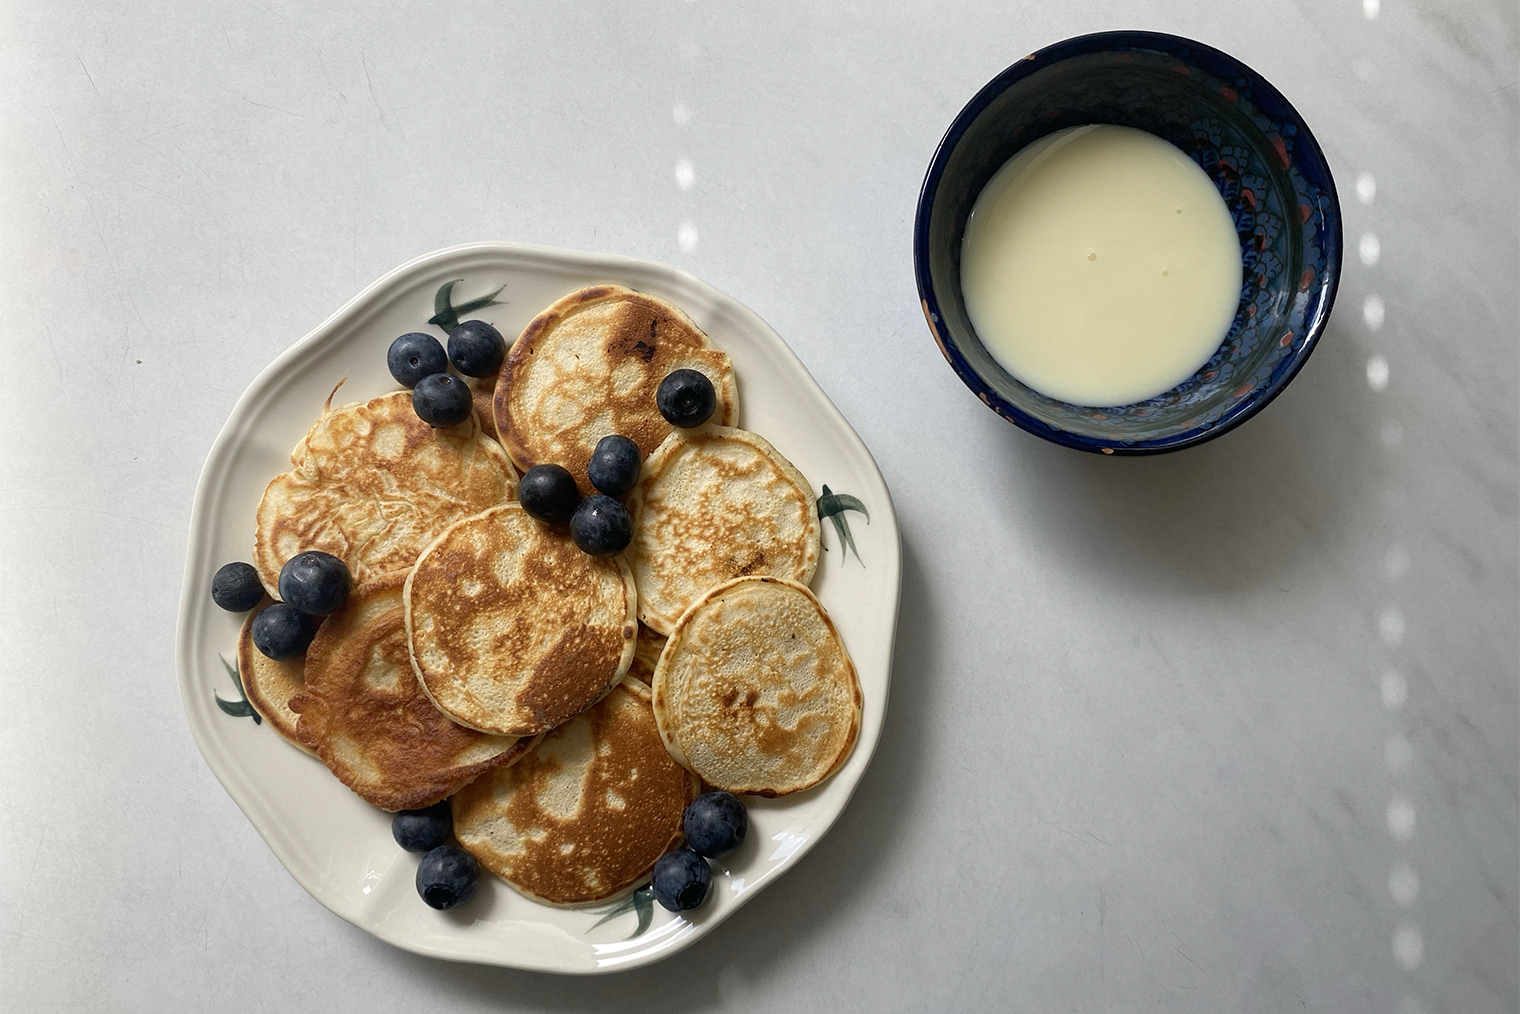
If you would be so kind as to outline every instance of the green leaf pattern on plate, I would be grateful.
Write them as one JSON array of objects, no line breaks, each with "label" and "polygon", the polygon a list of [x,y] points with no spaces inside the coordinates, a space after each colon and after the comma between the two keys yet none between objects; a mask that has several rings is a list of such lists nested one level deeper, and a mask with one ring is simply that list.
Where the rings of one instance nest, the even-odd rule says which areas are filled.
[{"label": "green leaf pattern on plate", "polygon": [[652,885],[645,884],[621,901],[605,909],[593,910],[593,914],[601,913],[602,917],[588,929],[586,933],[630,911],[637,913],[637,925],[633,932],[624,939],[629,940],[637,938],[647,931],[651,924],[653,912],[653,894]]},{"label": "green leaf pattern on plate", "polygon": [[237,666],[228,662],[226,658],[218,655],[238,692],[239,700],[226,700],[213,690],[213,695],[220,710],[231,717],[251,717],[257,726],[262,724],[262,718],[247,699]]},{"label": "green leaf pattern on plate", "polygon": [[485,296],[454,305],[452,301],[453,288],[463,279],[456,279],[444,283],[436,292],[434,304],[435,313],[427,323],[437,326],[446,332],[451,332],[460,322],[460,317],[492,305],[502,305],[494,298],[504,289],[504,285]]},{"label": "green leaf pattern on plate", "polygon": [[849,552],[853,550],[858,561],[863,562],[853,538],[845,512],[854,511],[864,514],[869,525],[869,513],[863,503],[857,497],[847,494],[835,493],[825,484],[822,488],[822,494],[817,501],[817,510],[820,521],[827,519],[831,522],[841,545],[846,548],[844,559],[847,561]]}]

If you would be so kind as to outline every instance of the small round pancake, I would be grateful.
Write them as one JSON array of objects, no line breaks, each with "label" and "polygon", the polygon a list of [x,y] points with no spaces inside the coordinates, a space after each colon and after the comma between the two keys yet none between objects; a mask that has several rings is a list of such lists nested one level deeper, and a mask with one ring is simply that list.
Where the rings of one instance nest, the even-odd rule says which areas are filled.
[{"label": "small round pancake", "polygon": [[547,734],[520,763],[477,780],[452,798],[454,829],[459,842],[485,866],[528,897],[552,906],[569,907],[605,901],[643,882],[658,857],[681,843],[683,810],[697,796],[697,780],[674,761],[662,745],[651,708],[649,690],[635,680],[624,680],[594,707]]},{"label": "small round pancake", "polygon": [[661,735],[672,756],[713,787],[735,792],[774,797],[813,787],[839,768],[858,738],[863,700],[853,664],[825,608],[804,584],[767,577],[745,577],[714,588],[683,616],[661,655],[653,683],[653,704]]},{"label": "small round pancake", "polygon": [[809,583],[821,553],[815,495],[806,479],[764,437],[739,429],[710,425],[671,434],[645,462],[641,481],[627,502],[636,529],[628,552],[639,589],[639,620],[657,632],[668,635],[687,608],[716,585],[741,576],[771,576]]},{"label": "small round pancake", "polygon": [[563,527],[538,523],[514,502],[456,522],[423,551],[405,582],[406,622],[413,666],[426,692],[440,710],[462,724],[486,732],[526,736],[552,729],[589,707],[626,674],[635,648],[636,588],[629,567],[619,558],[596,558],[579,551]]},{"label": "small round pancake", "polygon": [[731,362],[681,310],[663,300],[616,285],[601,285],[571,293],[552,304],[528,325],[503,363],[495,393],[494,413],[498,434],[516,465],[525,472],[538,463],[556,463],[572,472],[584,495],[594,492],[586,476],[586,464],[599,439],[618,433],[634,441],[647,457],[673,429],[656,408],[656,389],[669,372],[683,368],[699,370],[713,382],[718,401],[713,420],[730,426],[737,421],[737,391]]},{"label": "small round pancake", "polygon": [[356,585],[386,573],[409,568],[423,548],[452,522],[514,497],[517,476],[502,448],[482,432],[475,415],[455,427],[434,429],[415,416],[409,391],[401,391],[325,412],[291,454],[293,469],[271,480],[259,505],[254,559],[264,586],[276,596],[280,568],[292,555],[311,550],[326,551],[346,561]]},{"label": "small round pancake", "polygon": [[304,689],[303,657],[274,661],[256,649],[252,642],[251,631],[253,619],[269,601],[267,597],[260,605],[250,612],[241,629],[238,645],[238,670],[245,697],[256,710],[280,735],[306,753],[315,755],[315,751],[300,740],[297,734],[298,715],[289,708],[289,701]]},{"label": "small round pancake", "polygon": [[344,606],[326,619],[306,653],[303,691],[290,700],[290,709],[300,715],[297,734],[344,784],[370,803],[386,810],[415,809],[439,802],[485,772],[512,762],[530,747],[528,740],[487,735],[456,725],[435,708],[416,682],[408,656],[402,595],[406,574],[400,571],[355,588]]}]

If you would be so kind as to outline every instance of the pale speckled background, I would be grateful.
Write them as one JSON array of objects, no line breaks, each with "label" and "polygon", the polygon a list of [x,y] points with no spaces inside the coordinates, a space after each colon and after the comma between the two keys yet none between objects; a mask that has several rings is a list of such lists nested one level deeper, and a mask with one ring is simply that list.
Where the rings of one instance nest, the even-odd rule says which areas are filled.
[{"label": "pale speckled background", "polygon": [[[380,4],[11,0],[0,8],[0,305],[7,323],[0,526],[0,1006],[19,1012],[204,1010],[531,1011],[872,1010],[1510,1012],[1519,1010],[1520,562],[1517,551],[1519,13],[1509,0],[844,4]],[[802,864],[696,947],[642,971],[588,981],[439,963],[396,951],[331,916],[292,882],[199,759],[180,712],[171,652],[191,494],[206,451],[241,390],[267,362],[379,274],[420,252],[469,239],[506,239],[648,257],[685,267],[750,304],[788,340],[873,450],[897,499],[906,559],[891,709],[879,753],[844,818]],[[1031,49],[1082,32],[1121,26],[1179,32],[1228,50],[1271,77],[1323,141],[1341,188],[1349,252],[1337,312],[1317,354],[1282,398],[1234,435],[1167,459],[1105,461],[1046,445],[997,420],[963,389],[930,342],[917,308],[909,247],[921,172],[954,112],[990,76]],[[1375,264],[1358,259],[1363,232],[1380,240]]]}]

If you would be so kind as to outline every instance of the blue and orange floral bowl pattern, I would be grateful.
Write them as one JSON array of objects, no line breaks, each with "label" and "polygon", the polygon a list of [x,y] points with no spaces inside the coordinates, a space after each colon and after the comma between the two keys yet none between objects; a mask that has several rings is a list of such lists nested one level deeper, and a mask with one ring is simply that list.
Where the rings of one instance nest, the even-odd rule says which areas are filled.
[{"label": "blue and orange floral bowl pattern", "polygon": [[[943,353],[965,384],[995,412],[1029,432],[1067,446],[1107,454],[1143,454],[1175,450],[1210,439],[1243,422],[1270,402],[1303,367],[1325,326],[1336,294],[1342,255],[1340,208],[1326,159],[1305,123],[1280,92],[1253,70],[1223,52],[1180,37],[1142,32],[1111,32],[1069,39],[1025,57],[994,78],[961,110],[939,145],[922,186],[915,227],[915,268],[925,318]],[[1233,217],[1242,244],[1244,267],[1239,310],[1221,348],[1194,376],[1168,392],[1141,403],[1105,408],[1075,406],[1040,395],[1005,372],[981,345],[966,313],[960,283],[961,239],[973,204],[988,179],[1018,150],[1053,131],[1090,123],[1111,123],[1148,130],[1184,150],[1213,179]]]}]

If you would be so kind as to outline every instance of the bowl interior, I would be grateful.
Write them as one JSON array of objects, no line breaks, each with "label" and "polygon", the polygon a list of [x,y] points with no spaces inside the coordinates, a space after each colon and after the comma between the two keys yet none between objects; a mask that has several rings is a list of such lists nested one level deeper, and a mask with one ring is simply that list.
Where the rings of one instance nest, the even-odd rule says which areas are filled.
[{"label": "bowl interior", "polygon": [[[1330,174],[1317,144],[1286,100],[1250,69],[1219,51],[1177,38],[1146,33],[1109,33],[1075,39],[1035,54],[1012,66],[973,99],[947,133],[925,183],[918,222],[918,268],[926,315],[947,358],[985,403],[1028,430],[1083,449],[1128,452],[1167,450],[1203,440],[1251,414],[1288,382],[1311,350],[1332,301],[1340,263],[1339,208]],[[1220,349],[1196,374],[1175,388],[1146,402],[1098,409],[1067,404],[1036,392],[1004,371],[980,343],[966,313],[960,279],[961,240],[975,200],[990,177],[1021,148],[1057,130],[1094,122],[1136,127],[1164,138],[1189,155],[1212,178],[1233,218],[1244,255],[1239,309]]]}]

